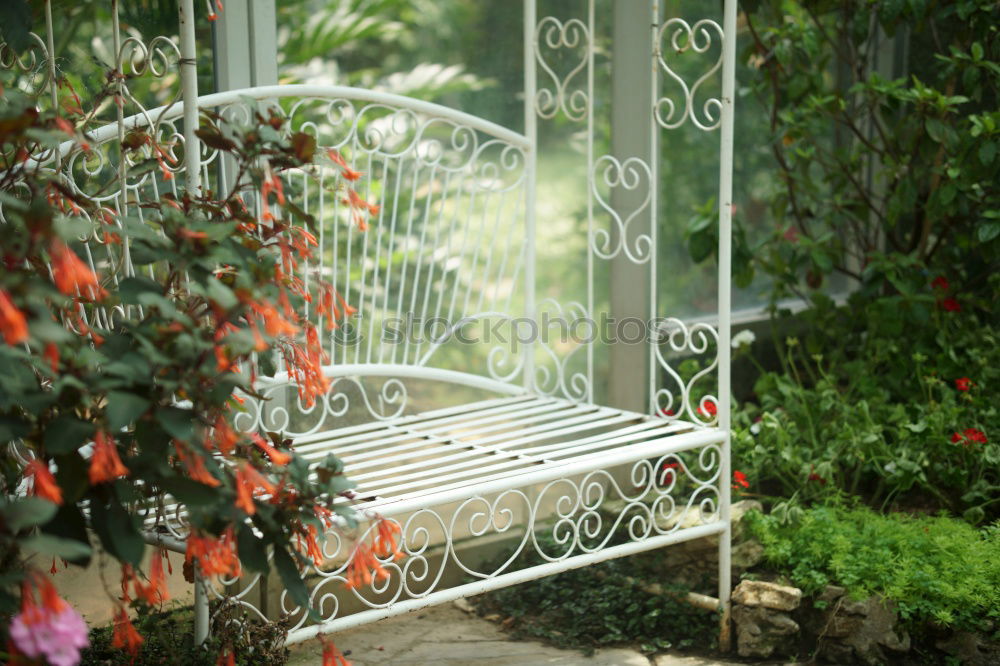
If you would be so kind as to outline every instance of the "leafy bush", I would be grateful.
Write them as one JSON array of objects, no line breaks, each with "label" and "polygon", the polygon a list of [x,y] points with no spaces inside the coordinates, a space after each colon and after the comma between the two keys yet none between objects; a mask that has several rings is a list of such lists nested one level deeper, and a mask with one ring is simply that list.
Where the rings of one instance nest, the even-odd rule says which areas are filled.
[{"label": "leafy bush", "polygon": [[775,516],[751,512],[746,518],[751,533],[763,544],[767,561],[808,593],[818,592],[827,584],[843,585],[855,599],[878,593],[897,603],[901,617],[913,623],[928,621],[970,630],[995,630],[1000,619],[1000,523],[981,530],[949,517],[915,517],[902,514],[881,515],[869,509],[822,506],[806,511],[795,525],[785,524]]},{"label": "leafy bush", "polygon": [[813,500],[842,492],[860,495],[873,505],[885,507],[896,501],[913,506],[949,509],[977,522],[1000,516],[1000,447],[994,438],[1000,430],[1000,413],[992,390],[1000,380],[1000,347],[996,330],[968,314],[934,307],[933,298],[947,298],[940,287],[925,287],[925,296],[914,304],[927,310],[922,316],[906,316],[904,309],[866,308],[860,317],[854,307],[837,308],[827,299],[817,297],[800,336],[777,343],[782,372],[762,372],[755,385],[755,401],[742,406],[735,419],[734,455],[738,466],[771,493],[798,500]]},{"label": "leafy bush", "polygon": [[[206,116],[198,136],[238,166],[239,185],[217,196],[192,192],[132,202],[127,213],[112,209],[68,186],[52,168],[29,160],[68,141],[72,151],[92,152],[81,133],[88,119],[40,115],[31,99],[6,86],[0,101],[0,147],[5,164],[19,166],[0,171],[0,245],[4,269],[0,274],[0,443],[0,486],[6,499],[0,505],[0,611],[4,633],[24,635],[21,650],[38,651],[28,640],[43,633],[38,623],[72,627],[73,641],[84,641],[85,626],[57,595],[46,574],[23,559],[23,549],[85,565],[92,555],[91,527],[101,548],[122,565],[122,592],[115,605],[114,645],[136,651],[142,640],[129,622],[128,606],[147,612],[166,601],[164,565],[156,549],[144,571],[142,521],[151,512],[164,513],[164,492],[186,505],[191,532],[187,539],[186,573],[237,575],[241,568],[269,571],[268,552],[296,604],[310,605],[299,570],[321,555],[317,544],[337,513],[354,518],[348,502],[331,506],[335,497],[350,497],[340,462],[332,455],[311,469],[277,433],[238,433],[232,423],[246,395],[256,398],[254,374],[274,375],[273,353],[281,356],[306,405],[327,389],[316,323],[303,316],[309,300],[330,325],[338,313],[332,288],[297,268],[317,243],[306,228],[313,221],[282,196],[281,172],[314,162],[315,140],[299,132],[288,143],[278,138],[283,119],[264,108],[255,109],[252,127],[221,126],[219,117]],[[121,150],[133,158],[128,177],[170,180],[169,149],[140,127],[127,132]],[[93,174],[95,190],[113,187],[120,175],[109,168]],[[259,194],[262,206],[252,213],[243,200]],[[286,212],[277,216],[268,212],[268,204]],[[136,271],[122,270],[127,255]]]},{"label": "leafy bush", "polygon": [[[835,275],[856,280],[875,297],[906,292],[923,270],[950,269],[961,291],[989,298],[987,278],[996,268],[1000,235],[1000,121],[997,92],[1000,88],[1000,13],[995,3],[961,0],[955,2],[867,0],[805,2],[800,0],[761,0],[745,3],[750,46],[745,57],[760,73],[748,82],[770,113],[770,143],[778,176],[770,206],[774,221],[770,237],[734,256],[748,258],[772,280],[774,297],[808,293]],[[893,49],[906,44],[907,61],[896,63],[902,72],[893,72],[885,64]]]}]

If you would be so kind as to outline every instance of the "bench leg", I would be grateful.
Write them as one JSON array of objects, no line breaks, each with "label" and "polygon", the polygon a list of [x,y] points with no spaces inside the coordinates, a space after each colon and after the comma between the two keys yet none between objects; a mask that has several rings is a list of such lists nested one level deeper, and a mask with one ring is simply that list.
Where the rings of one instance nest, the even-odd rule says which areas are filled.
[{"label": "bench leg", "polygon": [[196,572],[195,576],[194,593],[194,642],[196,646],[204,643],[207,639],[209,635],[209,604],[206,583],[200,574]]}]

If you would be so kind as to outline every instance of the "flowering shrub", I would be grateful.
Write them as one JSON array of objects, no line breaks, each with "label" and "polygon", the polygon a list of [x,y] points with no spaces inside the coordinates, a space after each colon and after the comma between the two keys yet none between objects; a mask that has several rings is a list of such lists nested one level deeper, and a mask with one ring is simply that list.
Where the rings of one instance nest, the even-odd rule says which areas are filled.
[{"label": "flowering shrub", "polygon": [[[778,341],[782,372],[761,371],[752,399],[735,414],[734,458],[768,493],[798,500],[828,498],[841,492],[859,495],[878,507],[898,503],[928,509],[948,509],[979,523],[1000,516],[1000,411],[991,391],[1000,379],[1000,348],[995,330],[973,314],[931,309],[928,322],[907,316],[908,308],[868,312],[868,317],[858,317],[855,311],[823,302],[806,317],[810,325],[801,337]],[[924,299],[931,303],[935,297],[930,287]]]},{"label": "flowering shrub", "polygon": [[[0,272],[0,440],[8,445],[0,461],[0,548],[4,554],[0,606],[10,652],[59,664],[75,664],[87,639],[83,621],[57,595],[46,574],[23,560],[25,551],[84,566],[98,547],[121,564],[121,591],[116,595],[113,645],[136,654],[144,641],[132,625],[129,610],[145,612],[167,601],[162,550],[148,550],[140,531],[143,516],[165,513],[164,493],[186,505],[190,531],[184,565],[189,578],[196,568],[205,576],[269,570],[268,554],[296,604],[309,605],[300,569],[322,559],[320,537],[339,517],[352,522],[350,484],[333,454],[311,469],[278,433],[238,433],[231,424],[245,396],[255,397],[255,377],[277,371],[271,355],[278,355],[307,405],[328,388],[318,328],[331,329],[354,311],[319,275],[303,280],[303,263],[314,250],[313,220],[284,197],[281,172],[319,161],[336,170],[337,155],[317,155],[313,138],[295,133],[287,144],[259,127],[281,128],[281,117],[258,107],[249,127],[222,126],[218,118],[206,116],[198,136],[234,163],[242,177],[232,191],[132,202],[124,216],[84,196],[27,157],[70,140],[75,150],[90,151],[77,120],[40,115],[30,101],[8,88],[0,99],[0,207],[0,245],[4,270]],[[163,161],[171,155],[140,128],[127,133],[122,149],[137,156],[129,177],[162,170],[161,179],[173,178]],[[358,544],[353,580],[366,581],[396,549],[393,527],[382,527],[374,544]],[[347,186],[344,195],[362,221],[372,208]],[[254,213],[246,204],[255,191],[260,197],[260,210]],[[134,272],[121,269],[127,252]],[[316,316],[304,318],[308,302]]]}]

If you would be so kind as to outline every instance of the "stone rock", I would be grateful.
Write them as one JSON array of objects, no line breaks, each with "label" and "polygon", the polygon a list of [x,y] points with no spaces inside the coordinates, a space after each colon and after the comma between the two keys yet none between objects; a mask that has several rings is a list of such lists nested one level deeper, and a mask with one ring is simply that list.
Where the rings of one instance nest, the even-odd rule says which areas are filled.
[{"label": "stone rock", "polygon": [[[718,535],[713,535],[677,544],[663,550],[659,566],[665,581],[696,585],[702,579],[714,578],[718,565]],[[747,535],[743,518],[748,511],[762,509],[762,505],[757,500],[744,500],[731,505],[731,515],[733,523],[732,534],[732,568],[734,575],[738,576],[763,560],[763,546]],[[700,508],[693,507],[659,523],[661,529],[669,530],[679,524],[683,528],[701,524]]]},{"label": "stone rock", "polygon": [[982,636],[974,633],[963,631],[956,631],[945,640],[937,641],[936,647],[946,653],[955,657],[960,660],[962,664],[970,666],[994,666],[1000,662],[1000,643],[988,641]]},{"label": "stone rock", "polygon": [[776,653],[784,655],[797,653],[799,626],[787,613],[764,607],[754,607],[739,605],[733,605],[732,616],[736,631],[736,641],[738,654],[742,657],[757,658],[768,658]]},{"label": "stone rock", "polygon": [[801,603],[802,593],[800,589],[764,581],[757,581],[745,580],[740,582],[735,589],[732,598],[733,602],[744,606],[759,607],[782,611],[791,611],[797,609]]},{"label": "stone rock", "polygon": [[900,654],[909,651],[911,642],[908,633],[899,626],[898,615],[894,604],[877,595],[858,601],[847,599],[839,588],[826,589],[820,599],[833,598],[837,600],[823,613],[823,624],[818,633],[819,644],[818,651],[826,659],[839,663],[881,664],[897,660]]},{"label": "stone rock", "polygon": [[476,611],[469,601],[464,598],[458,598],[453,601],[453,605],[460,610],[468,614],[472,614]]}]

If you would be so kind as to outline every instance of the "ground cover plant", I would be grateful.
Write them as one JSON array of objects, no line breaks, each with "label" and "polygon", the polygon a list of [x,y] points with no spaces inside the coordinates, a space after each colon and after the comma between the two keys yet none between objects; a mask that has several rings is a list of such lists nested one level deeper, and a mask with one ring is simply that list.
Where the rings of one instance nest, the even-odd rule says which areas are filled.
[{"label": "ground cover plant", "polygon": [[[599,648],[620,645],[635,646],[647,653],[659,652],[672,647],[687,648],[697,643],[704,648],[704,639],[715,636],[719,621],[717,613],[695,608],[679,600],[690,590],[680,586],[664,586],[657,594],[650,591],[650,585],[659,583],[663,576],[656,571],[656,553],[646,553],[608,561],[491,592],[474,598],[480,615],[498,614],[514,638],[542,640],[558,647],[580,650],[589,655]],[[525,552],[513,566],[521,567],[541,564],[545,561],[536,554]],[[543,547],[555,545],[548,534],[540,534],[538,538]],[[496,564],[507,561],[510,552],[496,558]]]},{"label": "ground cover plant", "polygon": [[1000,618],[1000,526],[978,529],[945,516],[917,516],[900,513],[882,514],[865,507],[819,506],[804,512],[796,523],[790,524],[773,515],[749,514],[747,520],[750,533],[764,545],[768,564],[787,574],[791,582],[808,594],[820,593],[828,583],[843,586],[857,600],[877,593],[896,603],[901,617],[908,627],[918,632],[929,622],[940,626],[996,634]]}]

